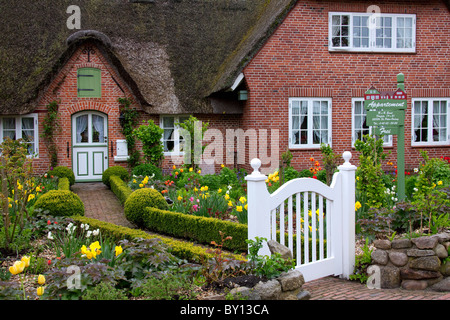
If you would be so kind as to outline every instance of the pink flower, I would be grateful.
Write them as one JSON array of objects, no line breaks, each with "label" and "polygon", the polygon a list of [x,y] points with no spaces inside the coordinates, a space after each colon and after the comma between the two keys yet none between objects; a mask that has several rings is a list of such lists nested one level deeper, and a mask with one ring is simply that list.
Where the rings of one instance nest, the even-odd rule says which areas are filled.
[{"label": "pink flower", "polygon": [[192,203],[194,200],[194,198],[192,197],[189,199]]},{"label": "pink flower", "polygon": [[198,205],[193,205],[192,209],[195,211],[198,211]]}]

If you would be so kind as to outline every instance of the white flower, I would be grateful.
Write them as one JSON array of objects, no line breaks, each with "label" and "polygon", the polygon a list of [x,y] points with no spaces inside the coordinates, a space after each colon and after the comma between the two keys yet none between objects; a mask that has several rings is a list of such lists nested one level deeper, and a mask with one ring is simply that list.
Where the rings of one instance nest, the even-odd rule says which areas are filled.
[{"label": "white flower", "polygon": [[50,240],[54,240],[54,239],[51,232],[49,232],[47,238]]},{"label": "white flower", "polygon": [[88,238],[91,236],[92,232],[93,231],[88,231],[86,235],[87,239]]},{"label": "white flower", "polygon": [[88,230],[90,226],[87,224],[85,224],[84,229],[87,231]]},{"label": "white flower", "polygon": [[417,173],[419,171],[418,168],[414,168],[414,172]]},{"label": "white flower", "polygon": [[96,236],[99,234],[99,229],[94,230],[92,233],[95,237]]},{"label": "white flower", "polygon": [[416,192],[418,192],[418,188],[415,187],[412,189]]}]

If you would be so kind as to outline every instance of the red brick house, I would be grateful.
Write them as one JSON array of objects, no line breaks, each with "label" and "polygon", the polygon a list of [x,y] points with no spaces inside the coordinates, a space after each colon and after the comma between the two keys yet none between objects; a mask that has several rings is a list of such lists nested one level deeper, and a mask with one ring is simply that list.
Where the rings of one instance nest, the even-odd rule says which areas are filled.
[{"label": "red brick house", "polygon": [[[209,1],[77,1],[81,14],[81,30],[70,30],[66,25],[68,4],[55,0],[46,0],[47,5],[32,3],[0,5],[3,21],[0,50],[0,137],[25,138],[34,142],[30,151],[37,154],[34,164],[37,172],[45,172],[50,166],[49,153],[41,135],[48,104],[57,100],[60,126],[56,136],[58,164],[72,168],[78,181],[98,180],[107,167],[118,165],[126,166],[118,98],[128,98],[143,120],[152,119],[164,129],[163,140],[166,158],[163,166],[167,169],[174,158],[181,155],[179,131],[173,124],[191,115],[210,123],[211,134],[204,139],[211,141],[207,154],[216,157],[216,168],[222,164],[247,167],[252,157],[259,157],[272,169],[277,167],[280,154],[289,148],[293,155],[292,165],[298,169],[308,168],[310,156],[320,159],[319,143],[330,143],[337,154],[351,149],[354,141],[371,130],[365,123],[365,114],[362,106],[365,92],[373,86],[382,91],[396,91],[396,74],[405,73],[408,104],[405,126],[406,168],[411,169],[419,163],[420,150],[427,149],[432,157],[448,156],[450,152],[450,2],[441,0],[421,1],[380,1],[375,8],[369,1],[295,1],[291,0],[267,1],[260,0],[236,1],[223,0]],[[385,136],[385,147],[392,150],[391,160],[395,160],[396,139]],[[204,164],[204,172],[213,172],[214,166]],[[375,16],[369,9],[378,9]]]}]

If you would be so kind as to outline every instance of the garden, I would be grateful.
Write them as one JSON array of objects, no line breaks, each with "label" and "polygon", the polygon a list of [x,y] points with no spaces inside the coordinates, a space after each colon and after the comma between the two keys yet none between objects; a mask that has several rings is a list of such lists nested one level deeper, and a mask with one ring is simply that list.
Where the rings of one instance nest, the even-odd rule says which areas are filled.
[{"label": "garden", "polygon": [[[122,167],[110,167],[103,173],[103,183],[111,189],[123,205],[126,218],[138,228],[130,229],[85,217],[83,202],[69,189],[75,182],[72,170],[65,167],[54,167],[42,176],[33,175],[32,160],[28,155],[25,143],[7,139],[0,147],[2,154],[0,167],[2,180],[0,199],[2,211],[0,226],[0,299],[51,300],[187,300],[200,299],[209,291],[228,293],[235,282],[251,280],[255,281],[271,279],[294,267],[295,260],[282,258],[279,254],[258,257],[258,250],[265,239],[247,240],[246,170],[231,168],[223,164],[217,174],[203,174],[197,166],[183,165],[164,169],[151,163],[162,163],[155,156],[161,149],[149,149],[144,163],[136,164],[130,171]],[[406,172],[406,198],[399,201],[396,190],[396,165],[388,161],[381,141],[368,136],[362,141],[357,141],[355,148],[359,155],[359,163],[356,175],[356,199],[355,208],[357,237],[363,245],[357,257],[355,272],[351,279],[363,282],[368,278],[364,271],[370,262],[370,243],[376,239],[411,238],[450,230],[450,158],[431,158],[423,151],[421,165]],[[269,175],[266,181],[269,192],[273,192],[289,180],[304,177],[317,179],[329,185],[341,161],[329,146],[323,145],[321,149],[322,159],[310,158],[310,166],[299,171],[291,166],[292,154],[288,151],[283,153],[279,169]],[[145,231],[156,232],[162,236],[156,237]],[[203,248],[193,247],[192,243],[200,244]]]}]

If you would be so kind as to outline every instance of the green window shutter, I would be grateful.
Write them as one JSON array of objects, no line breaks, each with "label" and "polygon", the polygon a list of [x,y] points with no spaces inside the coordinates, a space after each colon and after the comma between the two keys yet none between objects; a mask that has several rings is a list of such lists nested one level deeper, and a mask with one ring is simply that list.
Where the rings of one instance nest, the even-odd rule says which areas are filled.
[{"label": "green window shutter", "polygon": [[101,97],[101,70],[96,68],[80,68],[77,73],[78,81],[77,80],[78,86],[78,97]]}]

